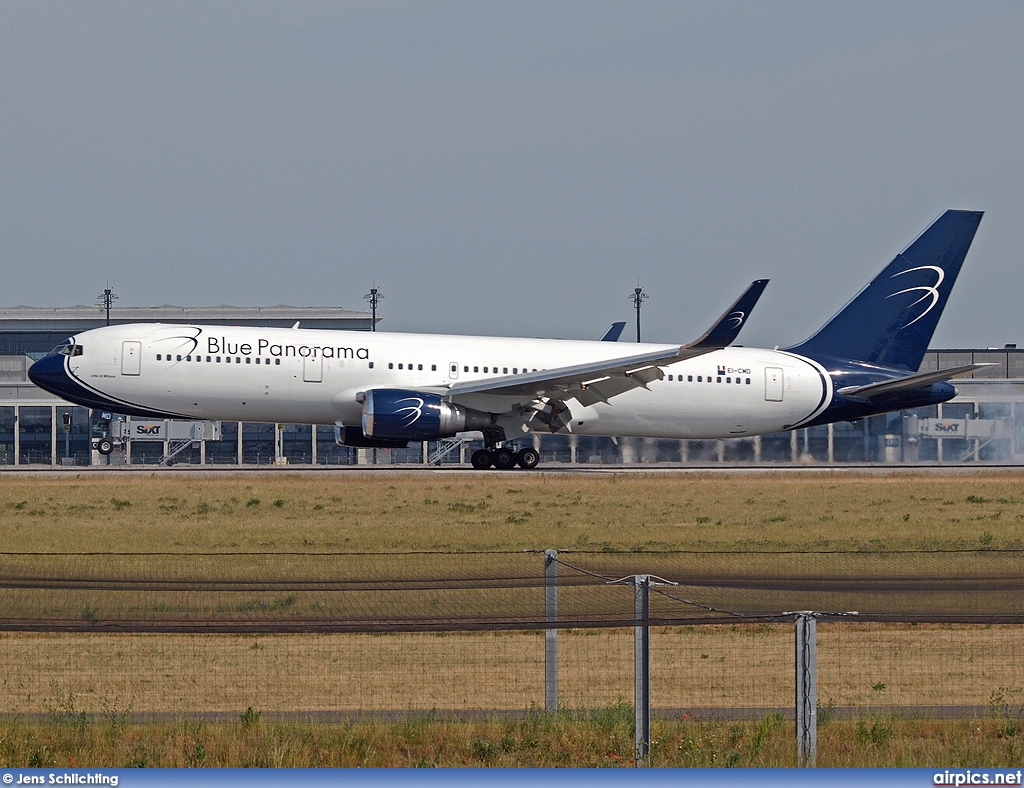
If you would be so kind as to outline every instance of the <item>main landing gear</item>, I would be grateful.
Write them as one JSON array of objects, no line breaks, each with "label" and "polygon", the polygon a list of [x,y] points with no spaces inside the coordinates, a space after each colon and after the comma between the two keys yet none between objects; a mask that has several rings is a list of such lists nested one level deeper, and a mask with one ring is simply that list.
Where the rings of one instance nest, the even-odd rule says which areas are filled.
[{"label": "main landing gear", "polygon": [[528,470],[535,468],[539,462],[539,454],[534,448],[530,447],[523,448],[518,451],[507,447],[481,449],[474,452],[471,457],[471,465],[478,470],[484,470],[493,467],[502,470],[512,470],[517,464],[522,468]]}]

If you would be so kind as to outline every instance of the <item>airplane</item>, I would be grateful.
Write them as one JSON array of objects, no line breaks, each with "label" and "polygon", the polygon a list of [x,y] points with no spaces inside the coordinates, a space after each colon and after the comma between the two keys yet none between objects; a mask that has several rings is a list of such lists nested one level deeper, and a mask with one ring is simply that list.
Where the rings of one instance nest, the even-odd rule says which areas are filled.
[{"label": "airplane", "polygon": [[535,468],[540,458],[532,444],[517,448],[517,442],[535,433],[687,439],[716,439],[766,434],[938,404],[957,395],[950,380],[986,366],[973,364],[922,373],[917,371],[981,220],[983,212],[948,209],[811,338],[781,350],[732,345],[768,282],[757,279],[705,334],[689,345],[636,344],[628,352],[615,342],[196,325],[130,324],[104,327],[75,334],[28,370],[34,384],[78,405],[147,418],[201,419],[336,425],[340,444],[363,447],[406,447],[410,441],[432,441],[468,432],[482,433],[485,446],[470,457],[474,469]]},{"label": "airplane", "polygon": [[625,327],[626,323],[625,320],[620,322],[614,322],[601,337],[601,341],[614,342],[618,341]]}]

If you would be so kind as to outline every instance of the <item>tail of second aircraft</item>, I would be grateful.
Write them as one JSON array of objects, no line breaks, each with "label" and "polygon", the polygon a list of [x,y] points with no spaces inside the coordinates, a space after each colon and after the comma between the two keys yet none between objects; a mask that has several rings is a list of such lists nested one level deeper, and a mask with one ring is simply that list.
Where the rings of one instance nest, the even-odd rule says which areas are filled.
[{"label": "tail of second aircraft", "polygon": [[918,370],[939,319],[983,215],[975,211],[947,210],[900,254],[836,315],[816,333],[804,342],[787,350],[809,357],[823,356],[861,361],[881,366],[911,371]]}]

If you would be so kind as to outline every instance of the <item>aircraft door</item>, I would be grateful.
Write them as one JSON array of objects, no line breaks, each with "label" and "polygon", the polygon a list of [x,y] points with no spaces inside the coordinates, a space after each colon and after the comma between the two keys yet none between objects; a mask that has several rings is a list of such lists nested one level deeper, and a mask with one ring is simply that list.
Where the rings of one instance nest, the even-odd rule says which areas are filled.
[{"label": "aircraft door", "polygon": [[303,382],[322,382],[323,376],[323,358],[318,354],[315,356],[308,356],[304,358],[303,369]]},{"label": "aircraft door", "polygon": [[782,368],[772,367],[765,368],[765,401],[783,402],[784,381]]},{"label": "aircraft door", "polygon": [[459,368],[457,362],[449,362],[449,379],[454,380],[458,379]]},{"label": "aircraft door", "polygon": [[135,376],[140,375],[141,367],[141,341],[123,341],[122,346],[122,351],[121,368],[122,375]]}]

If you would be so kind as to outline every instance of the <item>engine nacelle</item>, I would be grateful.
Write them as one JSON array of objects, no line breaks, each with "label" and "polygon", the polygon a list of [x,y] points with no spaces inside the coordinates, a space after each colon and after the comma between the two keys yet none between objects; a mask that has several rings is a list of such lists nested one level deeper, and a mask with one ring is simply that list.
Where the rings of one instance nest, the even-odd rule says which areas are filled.
[{"label": "engine nacelle", "polygon": [[363,393],[362,431],[365,437],[374,440],[401,441],[428,441],[446,437],[451,437],[460,432],[494,428],[490,414],[443,401],[440,395],[410,390],[392,389],[374,389]]},{"label": "engine nacelle", "polygon": [[393,441],[385,440],[372,440],[364,436],[359,426],[345,426],[335,425],[335,440],[337,444],[350,447],[367,448],[407,448],[408,444],[406,440]]}]

